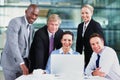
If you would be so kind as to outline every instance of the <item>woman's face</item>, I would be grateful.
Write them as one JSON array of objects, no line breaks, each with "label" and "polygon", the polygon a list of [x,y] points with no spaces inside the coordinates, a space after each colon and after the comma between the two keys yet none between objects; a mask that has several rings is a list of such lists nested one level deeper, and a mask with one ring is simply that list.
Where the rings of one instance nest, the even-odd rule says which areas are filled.
[{"label": "woman's face", "polygon": [[89,8],[85,7],[83,7],[81,11],[81,16],[84,22],[86,23],[91,20],[92,14],[93,14],[90,10]]},{"label": "woman's face", "polygon": [[61,40],[62,46],[64,49],[68,49],[71,48],[73,42],[72,37],[70,34],[67,34],[63,35],[63,36]]}]

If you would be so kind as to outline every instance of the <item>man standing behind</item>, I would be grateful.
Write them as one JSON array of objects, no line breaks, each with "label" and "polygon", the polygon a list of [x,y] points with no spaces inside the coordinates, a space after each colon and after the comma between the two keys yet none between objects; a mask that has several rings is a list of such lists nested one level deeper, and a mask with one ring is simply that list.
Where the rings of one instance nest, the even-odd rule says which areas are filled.
[{"label": "man standing behind", "polygon": [[93,52],[92,56],[91,57],[90,61],[85,71],[86,75],[91,76],[91,75],[93,76],[97,76],[104,77],[110,80],[119,80],[120,78],[120,67],[118,59],[116,53],[112,48],[105,46],[104,45],[104,41],[102,36],[96,33],[95,33],[91,35],[90,38],[90,44],[92,48]]},{"label": "man standing behind", "polygon": [[[64,31],[59,28],[59,27],[61,23],[61,21],[60,17],[56,14],[53,14],[49,16],[47,21],[47,25],[46,25],[38,30],[36,32],[33,40],[33,44],[32,42],[29,58],[31,63],[30,68],[30,72],[31,72],[35,69],[43,69],[43,71],[46,67],[46,63],[47,65],[48,58],[52,50],[53,51],[54,49],[58,49],[62,46],[60,40],[61,40],[61,36],[63,32]],[[52,41],[51,39],[52,36]]]},{"label": "man standing behind", "polygon": [[29,61],[27,61],[29,50],[30,45],[29,38],[31,42],[31,40],[33,36],[33,31],[32,26],[33,22],[37,19],[39,13],[39,9],[37,5],[33,4],[32,4],[28,6],[27,10],[25,10],[25,16],[15,18],[11,20],[8,26],[7,33],[7,38],[5,46],[3,50],[2,56],[1,59],[1,65],[2,65],[5,78],[5,80],[14,80],[18,77],[23,74],[23,75],[27,75],[29,73],[28,68],[28,62],[26,65],[25,63]]}]

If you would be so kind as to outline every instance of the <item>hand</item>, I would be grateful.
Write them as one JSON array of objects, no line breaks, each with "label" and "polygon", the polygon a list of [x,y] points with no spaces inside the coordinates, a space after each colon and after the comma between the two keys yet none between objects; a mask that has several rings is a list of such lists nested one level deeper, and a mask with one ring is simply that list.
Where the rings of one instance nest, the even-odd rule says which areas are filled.
[{"label": "hand", "polygon": [[93,76],[96,76],[105,77],[105,73],[100,71],[101,68],[96,68],[92,73]]},{"label": "hand", "polygon": [[25,75],[29,74],[28,68],[27,68],[25,64],[21,64],[20,67],[22,69],[23,75]]},{"label": "hand", "polygon": [[33,72],[33,74],[46,74],[45,70],[39,69],[35,69]]}]

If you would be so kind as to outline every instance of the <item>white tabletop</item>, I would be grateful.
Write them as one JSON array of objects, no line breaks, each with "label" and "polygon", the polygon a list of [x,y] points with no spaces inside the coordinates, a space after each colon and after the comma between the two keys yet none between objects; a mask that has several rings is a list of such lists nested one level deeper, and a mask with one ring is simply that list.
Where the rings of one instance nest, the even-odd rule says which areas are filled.
[{"label": "white tabletop", "polygon": [[17,78],[16,80],[108,80],[105,78],[96,76],[92,77],[94,76],[88,76],[90,77],[86,76],[82,78],[77,78],[69,76],[70,77],[58,76],[59,75],[45,74],[36,75],[30,74],[32,75],[23,75]]}]

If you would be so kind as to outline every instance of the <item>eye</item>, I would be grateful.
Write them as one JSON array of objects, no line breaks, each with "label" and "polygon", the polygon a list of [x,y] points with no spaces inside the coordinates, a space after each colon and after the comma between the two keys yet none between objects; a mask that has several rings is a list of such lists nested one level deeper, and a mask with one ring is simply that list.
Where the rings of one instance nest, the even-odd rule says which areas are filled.
[{"label": "eye", "polygon": [[66,41],[66,39],[63,40]]},{"label": "eye", "polygon": [[98,44],[99,44],[99,42],[95,43]]},{"label": "eye", "polygon": [[90,44],[94,46],[95,44],[94,43]]},{"label": "eye", "polygon": [[85,13],[88,14],[88,12]]},{"label": "eye", "polygon": [[69,39],[68,41],[70,42],[72,40]]}]

